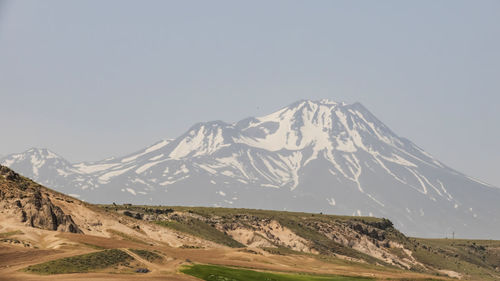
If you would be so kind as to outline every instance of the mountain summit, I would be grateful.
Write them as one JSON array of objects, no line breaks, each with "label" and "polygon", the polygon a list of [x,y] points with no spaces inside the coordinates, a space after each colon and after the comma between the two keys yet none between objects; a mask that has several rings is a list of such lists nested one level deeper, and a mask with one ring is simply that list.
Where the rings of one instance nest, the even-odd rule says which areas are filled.
[{"label": "mountain summit", "polygon": [[487,238],[500,237],[500,190],[451,169],[406,139],[399,137],[359,103],[349,104],[327,100],[314,101],[304,100],[292,104],[266,116],[245,119],[233,124],[217,121],[196,124],[177,139],[161,141],[130,155],[101,161],[72,164],[48,150],[32,149],[20,154],[12,154],[0,159],[0,163],[57,190],[92,202],[107,203],[114,201],[139,204],[194,205],[236,207],[302,211],[390,218],[398,228],[410,235],[442,237],[455,232],[458,236]]}]

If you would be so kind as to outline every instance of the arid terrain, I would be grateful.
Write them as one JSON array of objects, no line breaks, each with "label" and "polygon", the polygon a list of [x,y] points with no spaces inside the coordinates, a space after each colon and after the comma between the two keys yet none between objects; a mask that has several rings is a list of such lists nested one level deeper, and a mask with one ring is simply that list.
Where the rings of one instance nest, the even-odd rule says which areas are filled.
[{"label": "arid terrain", "polygon": [[[407,237],[394,228],[390,221],[378,218],[333,216],[329,215],[241,209],[174,207],[119,205],[92,205],[46,188],[0,165],[0,280],[201,280],[183,272],[192,265],[203,264],[278,273],[296,273],[329,276],[333,280],[447,280],[454,278],[469,280],[500,280],[500,242],[445,239],[420,239]],[[310,280],[306,279],[285,279],[290,280]]]}]

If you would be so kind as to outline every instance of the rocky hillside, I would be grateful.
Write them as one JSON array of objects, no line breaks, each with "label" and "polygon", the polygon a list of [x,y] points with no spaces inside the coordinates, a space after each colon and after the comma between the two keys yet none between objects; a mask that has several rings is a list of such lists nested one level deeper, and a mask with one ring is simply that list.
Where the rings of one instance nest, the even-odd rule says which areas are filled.
[{"label": "rocky hillside", "polygon": [[20,222],[32,227],[50,230],[56,230],[65,232],[82,233],[82,232],[72,219],[71,215],[66,213],[59,207],[53,204],[46,188],[20,175],[6,167],[0,165],[0,212],[6,212],[17,217]]},{"label": "rocky hillside", "polygon": [[201,245],[205,246],[214,244],[201,239],[177,233],[168,229],[152,224],[143,223],[139,226],[136,221],[126,216],[108,212],[92,205],[58,192],[56,192],[20,175],[7,167],[0,165],[0,229],[27,232],[31,232],[30,228],[73,233],[113,238],[119,238],[123,236],[134,237],[154,244],[161,243],[176,247],[183,245]]},{"label": "rocky hillside", "polygon": [[101,207],[109,211],[114,211],[140,221],[152,222],[165,227],[231,247],[240,248],[246,247],[246,251],[257,253],[264,252],[282,256],[299,255],[316,258],[321,260],[338,259],[367,264],[381,265],[387,268],[396,268],[416,272],[476,280],[497,280],[500,276],[500,242],[491,240],[419,239],[407,237],[397,230],[390,220],[370,217],[357,217],[261,210],[193,207],[173,207],[118,205],[102,205]]},{"label": "rocky hillside", "polygon": [[395,229],[390,220],[366,217],[349,217],[315,214],[271,211],[244,209],[200,208],[178,207],[149,207],[105,205],[104,209],[113,210],[139,220],[153,222],[174,229],[185,232],[232,247],[240,247],[259,248],[276,254],[304,253],[337,257],[364,262],[385,264],[410,269],[418,267],[419,263],[409,255],[400,256],[395,254],[391,249],[403,249],[403,242],[409,242],[408,238]]}]

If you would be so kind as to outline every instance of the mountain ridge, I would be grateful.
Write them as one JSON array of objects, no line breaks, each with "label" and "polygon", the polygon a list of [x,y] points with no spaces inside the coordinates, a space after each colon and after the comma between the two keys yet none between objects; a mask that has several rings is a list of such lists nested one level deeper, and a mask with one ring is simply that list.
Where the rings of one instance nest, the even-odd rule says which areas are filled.
[{"label": "mountain ridge", "polygon": [[72,164],[48,150],[37,153],[29,150],[22,154],[12,154],[1,158],[0,162],[59,191],[71,194],[92,202],[106,203],[110,201],[145,204],[241,207],[388,217],[404,232],[411,235],[444,237],[454,232],[473,237],[500,237],[499,217],[494,214],[500,212],[495,200],[500,200],[500,190],[465,175],[448,167],[410,141],[397,135],[359,103],[348,104],[325,100],[315,101],[301,100],[262,117],[249,117],[233,123],[214,121],[196,123],[176,139],[159,141],[146,148],[125,156],[99,161]]}]

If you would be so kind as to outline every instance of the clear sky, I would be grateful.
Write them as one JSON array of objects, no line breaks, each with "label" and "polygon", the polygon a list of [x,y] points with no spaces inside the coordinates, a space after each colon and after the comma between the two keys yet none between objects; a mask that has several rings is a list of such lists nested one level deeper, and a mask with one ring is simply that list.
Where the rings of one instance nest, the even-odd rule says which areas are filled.
[{"label": "clear sky", "polygon": [[20,152],[32,147],[47,147],[71,161],[95,160],[126,154],[151,144],[160,139],[177,137],[196,122],[214,120],[233,122],[246,117],[266,114],[300,99],[330,99],[349,102],[359,101],[399,135],[408,138],[453,168],[500,187],[500,1],[351,1],[126,1],[122,0],[68,1],[0,1],[0,154]]}]

